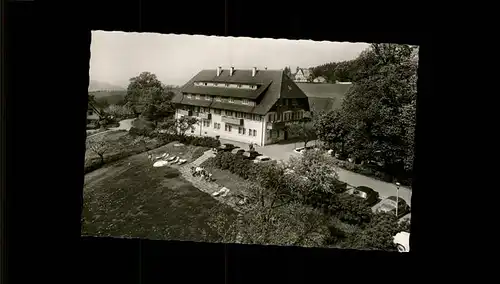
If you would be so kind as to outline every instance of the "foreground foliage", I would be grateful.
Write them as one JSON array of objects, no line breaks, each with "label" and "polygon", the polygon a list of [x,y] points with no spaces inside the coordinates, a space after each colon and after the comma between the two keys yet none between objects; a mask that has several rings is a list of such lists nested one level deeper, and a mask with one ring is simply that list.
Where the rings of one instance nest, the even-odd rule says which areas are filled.
[{"label": "foreground foliage", "polygon": [[328,246],[350,248],[394,250],[393,237],[398,231],[409,231],[409,223],[398,224],[396,216],[385,214],[374,214],[362,199],[345,193],[346,187],[337,178],[332,158],[319,151],[308,151],[302,156],[291,160],[289,164],[272,163],[255,164],[239,155],[223,152],[204,162],[201,167],[228,170],[248,180],[248,199],[253,205],[252,210],[241,216],[239,222],[228,223],[215,212],[211,225],[218,229],[222,241],[232,242],[238,237],[238,241],[249,243],[312,246]]}]

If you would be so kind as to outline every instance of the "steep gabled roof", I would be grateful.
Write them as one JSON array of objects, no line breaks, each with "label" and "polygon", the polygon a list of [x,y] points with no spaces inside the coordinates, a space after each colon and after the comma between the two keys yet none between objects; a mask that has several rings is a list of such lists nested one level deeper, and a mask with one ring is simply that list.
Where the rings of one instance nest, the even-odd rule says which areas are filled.
[{"label": "steep gabled roof", "polygon": [[[233,75],[229,76],[229,69],[222,70],[220,76],[217,76],[217,70],[203,70],[196,75],[181,88],[181,92],[186,93],[202,94],[225,97],[244,98],[259,101],[255,107],[243,105],[225,103],[214,101],[210,104],[210,107],[265,115],[280,98],[305,98],[306,96],[301,89],[297,87],[293,81],[286,76],[282,70],[257,70],[256,75],[252,77],[252,70],[234,70]],[[230,88],[224,88],[200,86],[195,86],[193,82],[205,82],[241,84],[256,84],[260,86],[255,90]],[[181,95],[176,95],[173,99],[174,103],[193,105],[207,104],[201,100],[187,100]]]},{"label": "steep gabled roof", "polygon": [[94,111],[100,116],[102,116],[102,112],[100,108],[99,108],[91,101],[89,101],[88,104],[88,109],[92,109]]},{"label": "steep gabled roof", "polygon": [[[256,75],[252,77],[252,70],[234,70],[232,77],[229,70],[222,70],[221,74],[217,77],[217,70],[202,70],[180,89],[183,93],[206,94],[216,96],[241,98],[256,99],[260,97],[268,88],[271,85],[275,83],[279,84],[283,72],[279,70],[257,70]],[[209,82],[216,83],[247,84],[258,85],[257,90],[230,88],[224,88],[204,86],[195,86],[194,82]]]}]

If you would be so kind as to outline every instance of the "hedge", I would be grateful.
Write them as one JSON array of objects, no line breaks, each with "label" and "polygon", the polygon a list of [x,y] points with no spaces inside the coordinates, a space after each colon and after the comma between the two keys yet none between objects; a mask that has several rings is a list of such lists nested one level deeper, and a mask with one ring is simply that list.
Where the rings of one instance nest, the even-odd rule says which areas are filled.
[{"label": "hedge", "polygon": [[129,134],[133,136],[143,136],[151,138],[156,138],[160,139],[163,143],[169,143],[174,141],[178,141],[185,144],[196,146],[206,147],[211,148],[215,148],[220,146],[220,141],[212,137],[201,137],[181,135],[164,133],[160,133],[155,130],[149,130],[145,128],[139,128],[133,127],[129,130]]},{"label": "hedge", "polygon": [[237,175],[245,179],[253,179],[257,178],[258,171],[259,165],[255,164],[250,160],[245,159],[242,155],[236,155],[229,152],[218,152],[216,156],[205,161],[201,166],[211,168],[212,167],[224,170],[228,170],[232,173]]}]

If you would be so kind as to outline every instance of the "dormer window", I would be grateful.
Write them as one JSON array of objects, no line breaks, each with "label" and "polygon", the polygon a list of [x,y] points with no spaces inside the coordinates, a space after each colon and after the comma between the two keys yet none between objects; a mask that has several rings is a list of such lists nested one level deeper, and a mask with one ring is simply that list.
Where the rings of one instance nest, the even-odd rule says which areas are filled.
[{"label": "dormer window", "polygon": [[238,84],[237,87],[240,88],[243,86],[240,84]]},{"label": "dormer window", "polygon": [[196,99],[199,100],[201,99],[201,95],[197,94],[199,95],[196,95]]},{"label": "dormer window", "polygon": [[222,100],[222,98],[221,97],[217,97],[216,96],[215,101],[221,102]]},{"label": "dormer window", "polygon": [[205,100],[211,100],[211,97],[208,95],[206,95],[205,98]]},{"label": "dormer window", "polygon": [[192,99],[192,98],[191,94],[188,94],[186,95],[187,99]]},{"label": "dormer window", "polygon": [[234,99],[232,98],[228,98],[228,102],[230,103],[234,103]]},{"label": "dormer window", "polygon": [[249,100],[247,99],[242,99],[242,104],[249,104]]}]

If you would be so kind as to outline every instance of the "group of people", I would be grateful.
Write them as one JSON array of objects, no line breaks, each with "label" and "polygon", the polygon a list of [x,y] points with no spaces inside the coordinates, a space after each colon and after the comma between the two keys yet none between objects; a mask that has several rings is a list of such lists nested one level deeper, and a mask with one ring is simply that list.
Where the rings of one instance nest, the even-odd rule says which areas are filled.
[{"label": "group of people", "polygon": [[198,167],[191,166],[191,172],[193,177],[201,177],[207,181],[214,181],[213,177],[212,179],[212,174],[205,170],[205,169]]}]

